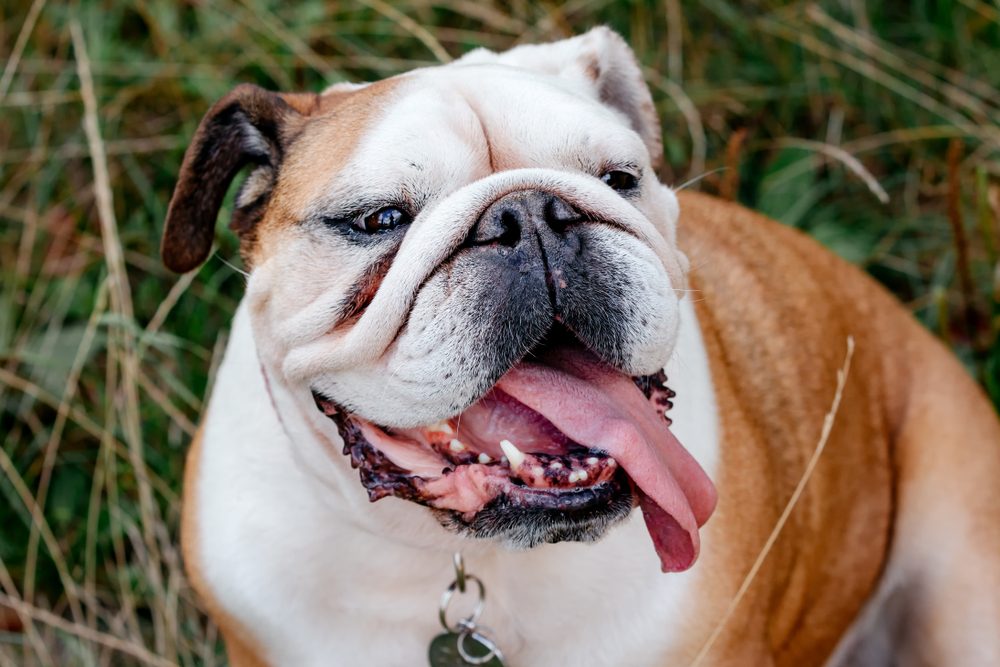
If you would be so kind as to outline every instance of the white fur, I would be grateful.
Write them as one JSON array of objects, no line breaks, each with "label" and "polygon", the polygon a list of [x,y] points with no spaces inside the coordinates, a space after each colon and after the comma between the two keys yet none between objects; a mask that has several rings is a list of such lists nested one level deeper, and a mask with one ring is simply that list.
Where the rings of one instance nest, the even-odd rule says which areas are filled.
[{"label": "white fur", "polygon": [[[212,592],[225,609],[253,633],[274,665],[422,665],[430,639],[440,631],[436,618],[439,596],[452,579],[451,552],[462,549],[469,571],[483,579],[489,598],[483,619],[513,665],[659,665],[684,632],[685,618],[696,601],[696,581],[703,573],[698,565],[682,574],[663,575],[639,511],[595,544],[562,543],[510,553],[493,543],[460,539],[439,527],[425,508],[390,497],[371,505],[336,442],[322,441],[294,405],[299,400],[274,384],[274,405],[264,382],[245,303],[240,307],[205,421],[201,458],[194,487],[199,564]],[[712,477],[718,466],[718,419],[706,353],[690,301],[682,301],[678,343],[666,370],[676,391],[673,431]],[[711,530],[704,531],[703,550],[712,549]]]}]

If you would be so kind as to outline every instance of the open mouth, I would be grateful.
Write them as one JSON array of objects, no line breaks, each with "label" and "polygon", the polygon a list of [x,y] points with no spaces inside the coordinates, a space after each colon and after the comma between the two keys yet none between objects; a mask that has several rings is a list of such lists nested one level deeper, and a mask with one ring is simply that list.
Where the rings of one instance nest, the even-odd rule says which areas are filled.
[{"label": "open mouth", "polygon": [[482,398],[461,413],[437,423],[409,429],[386,429],[345,411],[314,391],[317,406],[336,424],[353,467],[357,468],[372,501],[391,495],[423,504],[447,515],[447,522],[484,537],[503,533],[528,547],[543,541],[597,539],[612,524],[625,518],[636,503],[641,507],[664,571],[680,571],[692,565],[698,553],[698,529],[715,506],[714,486],[669,431],[672,392],[667,386],[665,373],[631,378],[601,361],[564,332],[557,332],[509,371]]}]

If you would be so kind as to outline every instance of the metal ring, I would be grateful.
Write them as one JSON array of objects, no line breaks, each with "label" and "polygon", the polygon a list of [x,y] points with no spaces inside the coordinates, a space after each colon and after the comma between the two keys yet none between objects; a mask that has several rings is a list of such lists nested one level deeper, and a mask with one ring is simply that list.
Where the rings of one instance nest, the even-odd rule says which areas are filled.
[{"label": "metal ring", "polygon": [[[457,641],[457,649],[460,656],[468,663],[474,665],[480,665],[485,664],[496,657],[502,658],[498,648],[489,638],[474,632],[461,632]],[[471,636],[490,651],[484,656],[473,656],[468,653],[465,648],[465,641]]]},{"label": "metal ring", "polygon": [[447,621],[447,612],[448,606],[458,588],[458,581],[453,581],[442,595],[439,610],[439,619],[443,627],[450,632],[460,633],[466,631],[468,627],[474,625],[479,618],[485,606],[485,589],[483,584],[478,577],[470,574],[466,574],[465,579],[470,580],[476,583],[478,590],[478,601],[472,613],[467,617],[458,622],[455,626],[449,625]]},{"label": "metal ring", "polygon": [[464,560],[461,552],[455,552],[453,556],[454,565],[458,590],[461,593],[465,593],[466,589],[466,575],[464,567]]}]

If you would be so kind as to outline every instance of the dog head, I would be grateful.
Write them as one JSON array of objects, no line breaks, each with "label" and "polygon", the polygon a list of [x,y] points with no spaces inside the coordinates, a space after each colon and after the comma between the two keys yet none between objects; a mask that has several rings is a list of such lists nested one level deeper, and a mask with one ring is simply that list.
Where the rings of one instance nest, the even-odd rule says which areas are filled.
[{"label": "dog head", "polygon": [[686,259],[675,243],[677,200],[654,172],[662,152],[658,119],[634,56],[619,35],[601,27],[577,38],[495,54],[479,49],[448,65],[418,70],[373,84],[339,84],[320,94],[278,94],[244,84],[209,110],[188,150],[168,214],[162,252],[167,266],[181,272],[197,267],[210,252],[215,219],[227,187],[241,168],[252,167],[237,195],[232,222],[251,272],[246,294],[263,367],[313,411],[325,413],[328,436],[340,439],[372,500],[391,495],[429,505],[444,525],[460,532],[523,546],[562,540],[594,540],[640,502],[665,569],[685,569],[698,554],[698,529],[714,507],[714,489],[666,427],[670,395],[661,372],[674,347],[678,323],[678,291],[685,285]]}]

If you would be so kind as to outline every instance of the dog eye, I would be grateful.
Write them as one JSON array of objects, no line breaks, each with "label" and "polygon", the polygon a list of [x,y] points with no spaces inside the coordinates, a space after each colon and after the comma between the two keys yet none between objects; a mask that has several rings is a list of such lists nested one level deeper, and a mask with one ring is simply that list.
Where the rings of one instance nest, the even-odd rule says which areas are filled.
[{"label": "dog eye", "polygon": [[620,192],[632,190],[636,188],[638,184],[638,178],[628,172],[613,170],[602,175],[600,180],[613,189]]},{"label": "dog eye", "polygon": [[363,231],[370,233],[388,231],[411,221],[410,216],[400,209],[396,207],[388,206],[377,210],[354,222],[354,226]]}]

